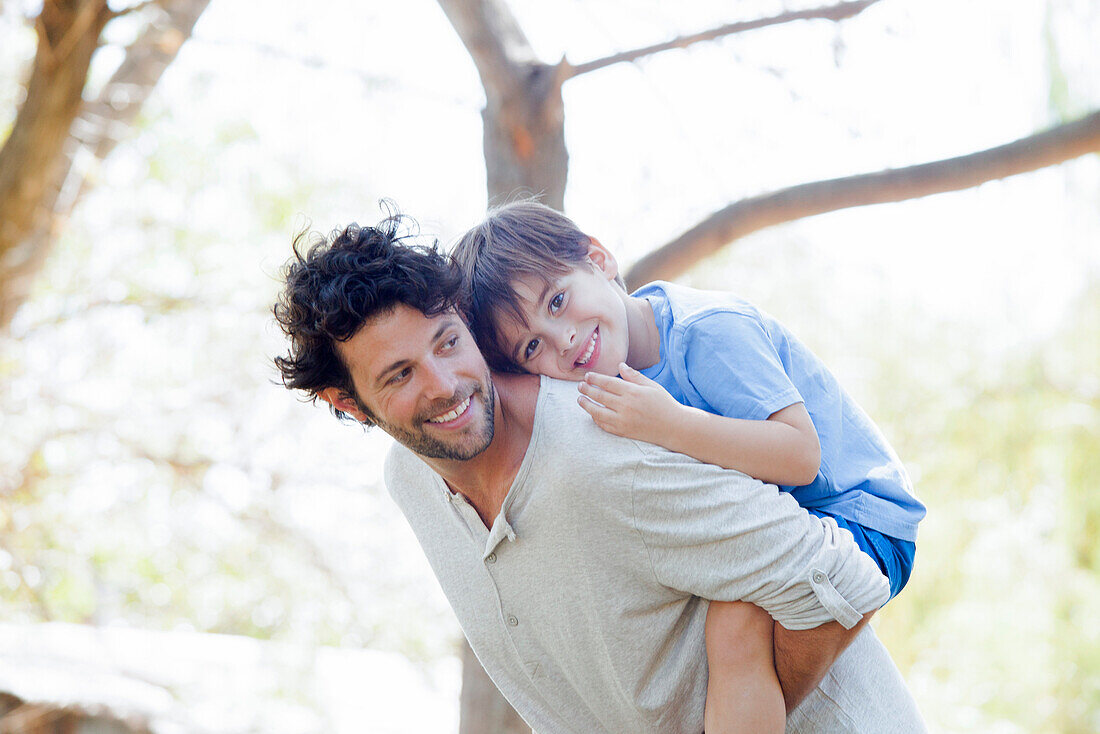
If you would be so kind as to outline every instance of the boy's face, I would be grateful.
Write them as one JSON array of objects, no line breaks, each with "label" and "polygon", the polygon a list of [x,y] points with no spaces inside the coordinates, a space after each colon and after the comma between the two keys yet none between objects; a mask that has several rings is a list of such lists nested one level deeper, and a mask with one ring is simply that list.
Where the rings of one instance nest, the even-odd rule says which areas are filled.
[{"label": "boy's face", "polygon": [[625,291],[613,281],[618,271],[614,257],[593,239],[586,263],[578,263],[569,274],[546,283],[536,276],[526,276],[512,283],[528,322],[526,326],[505,315],[500,315],[499,331],[502,345],[516,364],[526,371],[566,380],[581,380],[587,371],[617,376],[619,364],[626,360],[629,346]]}]

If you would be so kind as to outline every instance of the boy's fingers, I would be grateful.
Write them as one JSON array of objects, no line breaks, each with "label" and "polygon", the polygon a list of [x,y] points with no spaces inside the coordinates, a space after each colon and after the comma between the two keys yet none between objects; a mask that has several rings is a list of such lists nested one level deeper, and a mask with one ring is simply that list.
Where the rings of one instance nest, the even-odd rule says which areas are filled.
[{"label": "boy's fingers", "polygon": [[599,426],[603,427],[605,422],[615,414],[605,407],[595,402],[586,396],[583,395],[578,398],[578,402],[583,409],[590,414]]},{"label": "boy's fingers", "polygon": [[635,370],[631,368],[625,363],[619,363],[619,371],[621,378],[625,381],[636,384],[643,384],[644,376],[643,376]]},{"label": "boy's fingers", "polygon": [[609,403],[617,397],[608,391],[596,386],[586,383],[580,383],[578,388],[581,393],[593,401],[598,403],[609,408]]},{"label": "boy's fingers", "polygon": [[623,388],[623,381],[618,378],[592,372],[588,372],[585,376],[583,384],[593,385],[615,395],[622,394]]},{"label": "boy's fingers", "polygon": [[633,384],[644,386],[654,384],[654,381],[647,377],[639,371],[632,368],[624,362],[619,364],[620,374],[623,379]]}]

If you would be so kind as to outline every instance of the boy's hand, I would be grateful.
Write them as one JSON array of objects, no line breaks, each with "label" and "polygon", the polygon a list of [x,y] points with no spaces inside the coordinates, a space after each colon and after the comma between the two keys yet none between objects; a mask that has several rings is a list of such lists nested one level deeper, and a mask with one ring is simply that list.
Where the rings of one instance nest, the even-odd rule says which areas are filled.
[{"label": "boy's hand", "polygon": [[598,426],[611,434],[662,445],[661,436],[667,438],[674,422],[684,409],[664,388],[624,363],[619,364],[621,379],[595,373],[587,373],[583,382],[578,385],[582,395],[577,401],[592,417]]}]

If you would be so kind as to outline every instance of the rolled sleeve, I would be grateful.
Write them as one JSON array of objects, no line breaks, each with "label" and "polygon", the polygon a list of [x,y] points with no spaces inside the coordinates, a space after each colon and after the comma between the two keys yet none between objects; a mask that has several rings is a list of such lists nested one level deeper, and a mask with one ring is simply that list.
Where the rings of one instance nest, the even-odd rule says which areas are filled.
[{"label": "rolled sleeve", "polygon": [[889,599],[889,585],[873,560],[857,547],[849,532],[837,527],[834,521],[809,514],[788,494],[741,473],[698,462],[685,456],[650,447],[635,477],[632,500],[634,525],[645,545],[655,577],[665,586],[710,600],[751,602],[763,608],[779,623],[791,630],[812,628],[834,620],[850,629],[865,613],[878,608]]}]

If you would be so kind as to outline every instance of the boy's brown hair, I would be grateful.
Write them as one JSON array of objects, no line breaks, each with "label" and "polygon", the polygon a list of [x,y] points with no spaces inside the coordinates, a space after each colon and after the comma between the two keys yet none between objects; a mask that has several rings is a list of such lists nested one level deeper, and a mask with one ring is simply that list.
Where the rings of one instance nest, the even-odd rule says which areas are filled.
[{"label": "boy's brown hair", "polygon": [[491,209],[484,220],[461,237],[451,254],[464,276],[463,306],[472,333],[490,367],[499,371],[522,372],[509,355],[507,345],[501,344],[498,323],[503,314],[526,326],[521,302],[512,285],[520,277],[534,277],[547,285],[585,264],[590,240],[569,218],[549,207],[532,200],[521,200]]}]

